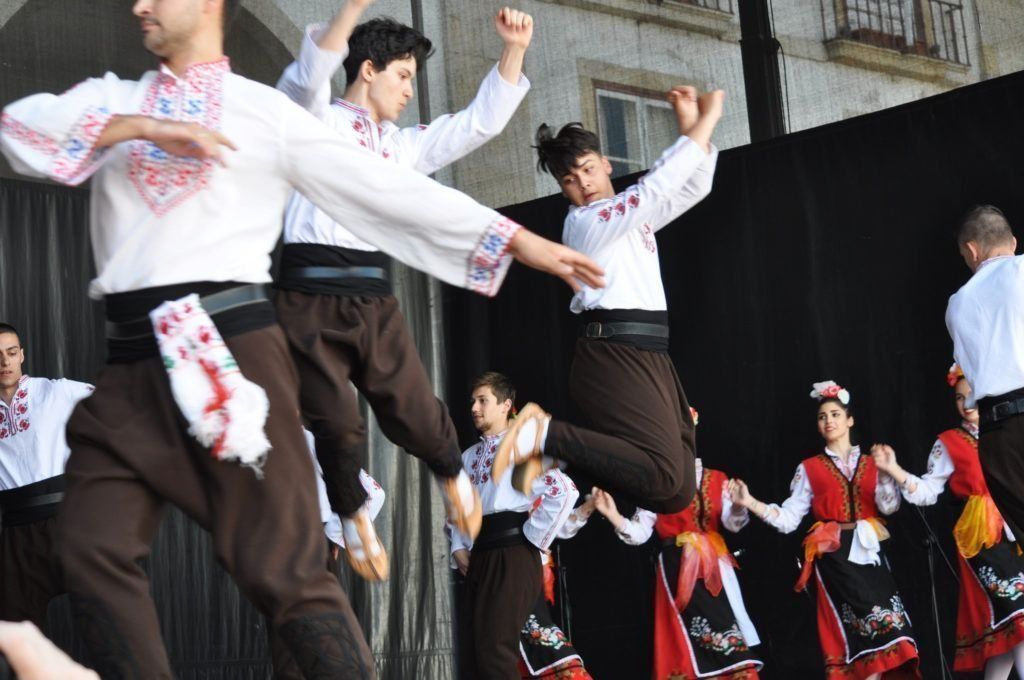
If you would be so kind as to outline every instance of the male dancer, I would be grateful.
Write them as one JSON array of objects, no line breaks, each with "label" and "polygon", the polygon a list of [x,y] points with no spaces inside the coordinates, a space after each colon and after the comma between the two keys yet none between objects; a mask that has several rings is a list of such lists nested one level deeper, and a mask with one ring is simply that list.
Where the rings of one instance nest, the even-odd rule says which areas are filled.
[{"label": "male dancer", "polygon": [[993,500],[1016,537],[1024,536],[1024,416],[1024,326],[1024,256],[1015,256],[1017,241],[1006,218],[998,208],[983,204],[970,210],[959,225],[957,239],[960,253],[973,275],[949,300],[945,320],[954,345],[954,356],[972,389],[967,406],[977,405],[980,415],[979,459]]},{"label": "male dancer", "polygon": [[[134,6],[148,49],[162,58],[161,70],[145,73],[140,81],[123,81],[112,74],[85,82],[60,96],[40,94],[13,103],[4,110],[0,146],[17,171],[72,184],[92,176],[91,228],[98,275],[90,292],[106,300],[109,357],[94,394],[77,406],[68,426],[67,491],[57,529],[66,581],[79,629],[103,677],[170,678],[171,671],[140,559],[147,555],[164,503],[170,500],[211,532],[217,558],[278,631],[307,677],[373,677],[371,654],[337,580],[324,569],[326,547],[317,534],[312,464],[302,438],[296,380],[284,338],[259,284],[269,281],[269,259],[290,192],[297,188],[362,237],[449,282],[494,293],[512,256],[562,276],[597,283],[599,270],[587,258],[530,233],[462,195],[403,168],[393,167],[345,140],[277,91],[233,74],[223,53],[223,31],[238,0],[138,0]],[[349,549],[362,549],[359,535],[344,536]]]},{"label": "male dancer", "polygon": [[722,112],[724,93],[718,90],[699,96],[693,87],[677,87],[667,94],[678,119],[680,137],[637,184],[616,195],[612,187],[610,162],[600,152],[597,136],[576,124],[567,125],[554,137],[545,124],[537,132],[538,167],[552,174],[573,206],[566,219],[562,241],[593,257],[608,270],[608,289],[584,288],[573,297],[570,309],[583,319],[570,379],[570,392],[595,428],[589,431],[553,420],[533,403],[526,406],[502,443],[493,475],[499,481],[509,460],[519,464],[513,483],[522,490],[541,472],[541,453],[568,461],[639,506],[661,513],[679,512],[689,504],[695,492],[694,429],[688,403],[668,353],[668,315],[654,234],[709,194],[718,153],[709,141]]},{"label": "male dancer", "polygon": [[[443,403],[436,398],[388,279],[389,257],[333,220],[302,195],[296,194],[289,205],[276,308],[299,371],[301,408],[316,436],[317,455],[325,472],[332,507],[349,525],[363,506],[366,495],[358,481],[365,427],[350,380],[368,400],[384,433],[399,446],[426,462],[441,484],[449,519],[461,532],[475,537],[480,525],[480,504],[462,466],[455,429]],[[498,64],[487,74],[474,101],[465,109],[429,124],[399,129],[394,123],[413,94],[412,81],[431,51],[431,43],[418,31],[389,19],[375,19],[352,29],[370,0],[350,0],[327,27],[313,25],[307,34],[298,60],[287,68],[277,87],[344,136],[390,162],[428,175],[474,150],[502,131],[530,87],[520,70],[532,33],[532,17],[506,7],[496,16],[494,25],[505,46]],[[370,551],[347,551],[346,556],[356,572],[368,579],[387,578],[387,556],[379,544]],[[330,79],[343,63],[348,82],[343,98],[330,104]]]},{"label": "male dancer", "polygon": [[0,531],[0,620],[28,620],[43,627],[49,600],[65,591],[53,535],[57,513],[64,490],[64,468],[69,452],[64,433],[67,421],[76,403],[91,393],[91,385],[66,379],[33,378],[23,373],[24,346],[18,331],[10,324],[0,323],[0,513],[3,527]]},{"label": "male dancer", "polygon": [[579,493],[572,481],[556,467],[539,477],[526,494],[513,489],[509,479],[491,481],[499,444],[509,428],[515,397],[515,390],[510,380],[502,374],[490,372],[482,375],[474,382],[471,407],[474,422],[482,440],[462,454],[463,463],[482,499],[484,516],[481,530],[475,541],[458,531],[451,531],[453,564],[466,576],[465,596],[460,621],[460,642],[463,678],[520,679],[518,667],[520,632],[541,596],[542,590],[541,551],[547,550],[572,511]]}]

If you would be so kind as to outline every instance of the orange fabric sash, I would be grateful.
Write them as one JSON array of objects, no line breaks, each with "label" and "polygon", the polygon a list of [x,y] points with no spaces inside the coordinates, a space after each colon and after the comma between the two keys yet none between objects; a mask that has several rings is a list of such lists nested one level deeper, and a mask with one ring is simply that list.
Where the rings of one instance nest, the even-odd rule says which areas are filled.
[{"label": "orange fabric sash", "polygon": [[675,540],[675,546],[682,548],[675,603],[679,611],[684,611],[689,602],[697,580],[703,579],[707,590],[714,596],[718,596],[722,588],[721,572],[718,563],[720,558],[725,557],[734,568],[738,566],[728,549],[721,534],[715,531],[695,532],[678,533]]},{"label": "orange fabric sash", "polygon": [[[820,521],[813,524],[803,542],[804,550],[804,561],[801,574],[794,588],[798,592],[804,590],[810,577],[814,560],[824,554],[836,551],[840,546],[840,535],[842,528],[841,524],[833,521],[825,522]],[[889,538],[889,534],[882,520],[876,516],[863,520],[868,522],[877,535],[880,541]]]},{"label": "orange fabric sash", "polygon": [[1004,522],[990,495],[971,495],[953,530],[954,537],[960,553],[965,559],[973,558],[984,548],[990,548],[1000,541]]}]

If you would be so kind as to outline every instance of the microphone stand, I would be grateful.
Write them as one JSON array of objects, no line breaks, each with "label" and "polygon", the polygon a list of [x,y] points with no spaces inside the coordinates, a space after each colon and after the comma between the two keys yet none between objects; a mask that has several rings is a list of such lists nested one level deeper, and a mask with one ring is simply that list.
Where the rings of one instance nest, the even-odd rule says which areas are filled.
[{"label": "microphone stand", "polygon": [[917,514],[926,531],[923,543],[926,548],[929,574],[932,614],[936,632],[936,640],[942,671],[942,680],[952,680],[953,676],[944,653],[937,596],[934,553],[937,548],[955,581],[959,584],[960,580],[958,575],[944,551],[939,545],[938,538],[924,515],[923,511],[918,506],[914,505]]},{"label": "microphone stand", "polygon": [[571,630],[572,626],[571,613],[571,609],[569,602],[567,588],[567,579],[566,570],[562,564],[560,552],[561,544],[557,543],[555,547],[556,570],[559,606],[562,629],[565,635],[569,640],[573,640]]}]

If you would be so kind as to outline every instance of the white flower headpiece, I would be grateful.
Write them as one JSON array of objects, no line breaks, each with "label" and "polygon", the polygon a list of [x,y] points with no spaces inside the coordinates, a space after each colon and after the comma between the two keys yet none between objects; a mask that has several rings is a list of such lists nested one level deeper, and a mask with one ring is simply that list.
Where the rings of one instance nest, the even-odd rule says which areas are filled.
[{"label": "white flower headpiece", "polygon": [[850,401],[850,393],[844,388],[832,381],[828,381],[818,382],[813,384],[813,388],[810,394],[810,397],[819,401],[833,398],[838,399],[841,404],[848,405]]}]

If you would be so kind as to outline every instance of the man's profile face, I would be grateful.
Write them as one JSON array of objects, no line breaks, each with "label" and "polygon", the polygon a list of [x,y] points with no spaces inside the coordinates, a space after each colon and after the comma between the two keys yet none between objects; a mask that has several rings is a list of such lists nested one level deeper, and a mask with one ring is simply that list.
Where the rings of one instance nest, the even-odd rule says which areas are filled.
[{"label": "man's profile face", "polygon": [[381,121],[396,121],[414,95],[413,82],[417,72],[417,61],[414,56],[391,60],[383,70],[377,71],[369,64],[369,80],[368,97],[372,107]]},{"label": "man's profile face", "polygon": [[489,386],[480,386],[472,393],[471,413],[475,428],[482,433],[491,429],[494,425],[502,423],[507,420],[511,404],[508,400],[499,403],[492,390]]},{"label": "man's profile face", "polygon": [[564,196],[574,205],[578,207],[588,205],[596,201],[612,198],[615,194],[611,179],[612,167],[607,158],[594,152],[589,152],[576,159],[573,168],[564,176],[558,180]]},{"label": "man's profile face", "polygon": [[162,58],[168,58],[178,50],[186,46],[195,34],[203,17],[204,6],[210,0],[137,0],[133,7],[133,13],[139,18],[143,35],[144,44],[147,50]]},{"label": "man's profile face", "polygon": [[24,352],[17,334],[9,333],[0,333],[0,388],[11,388],[18,384],[23,374],[22,367],[24,360]]}]

